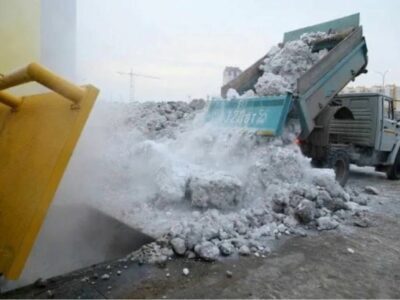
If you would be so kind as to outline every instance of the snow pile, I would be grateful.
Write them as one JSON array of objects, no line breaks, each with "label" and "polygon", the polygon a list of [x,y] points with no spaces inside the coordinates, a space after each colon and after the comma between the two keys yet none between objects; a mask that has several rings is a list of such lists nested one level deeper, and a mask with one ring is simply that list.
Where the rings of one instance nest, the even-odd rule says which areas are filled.
[{"label": "snow pile", "polygon": [[255,85],[255,89],[258,96],[277,95],[282,95],[293,90],[293,85],[286,79],[280,75],[277,75],[271,72],[265,72],[258,80]]},{"label": "snow pile", "polygon": [[[325,49],[315,53],[312,52],[312,45],[316,40],[328,37],[329,35],[323,32],[303,34],[298,40],[288,42],[280,46],[275,46],[270,49],[260,68],[263,72],[263,75],[259,77],[257,82],[254,86],[255,93],[259,96],[280,95],[295,91],[298,78],[308,70],[328,52]],[[227,95],[228,99],[243,97],[241,98],[252,97],[252,90],[246,92],[240,96],[231,88]]]},{"label": "snow pile", "polygon": [[[130,255],[130,259],[154,262],[162,262],[174,254],[213,260],[222,255],[268,253],[271,241],[290,234],[305,234],[307,229],[325,230],[335,228],[360,209],[358,196],[351,191],[346,191],[335,182],[332,170],[312,170],[309,160],[302,155],[297,146],[279,139],[271,141],[239,130],[224,130],[205,123],[201,112],[189,123],[184,117],[173,123],[163,118],[165,103],[146,103],[121,107],[118,117],[122,119],[111,126],[102,119],[102,126],[109,129],[101,145],[91,143],[88,155],[79,162],[81,178],[89,178],[96,196],[92,201],[96,208],[100,209],[137,229],[157,238],[157,242],[153,243]],[[152,120],[160,120],[162,130],[138,123],[139,129],[132,127],[132,116],[139,116],[144,124],[153,124]],[[101,170],[90,170],[94,154],[101,156]],[[85,181],[81,186],[86,189],[91,185]],[[99,163],[95,162],[92,167],[99,168]],[[79,195],[87,195],[80,188]],[[178,107],[169,103],[167,107]],[[93,182],[97,182],[97,186],[93,187]]]},{"label": "snow pile", "polygon": [[169,137],[173,137],[176,131],[176,127],[180,126],[187,121],[193,119],[196,111],[203,109],[205,106],[205,101],[201,99],[196,99],[188,103],[180,101],[181,102],[158,102],[136,103],[129,106],[129,117],[125,121],[127,126],[132,129],[138,130],[149,138]]},{"label": "snow pile", "polygon": [[[361,208],[355,203],[357,195],[346,191],[336,183],[331,170],[319,170],[311,169],[308,159],[304,158],[295,145],[284,145],[279,141],[265,144],[259,141],[248,140],[249,136],[240,136],[250,147],[244,150],[234,137],[227,138],[213,134],[212,146],[208,145],[202,154],[196,158],[199,153],[192,157],[185,151],[178,151],[171,143],[171,149],[180,160],[184,157],[187,164],[183,169],[176,166],[180,173],[176,175],[173,167],[166,176],[171,184],[171,178],[178,179],[175,185],[176,199],[165,202],[153,202],[154,206],[148,206],[146,212],[141,209],[140,213],[151,216],[152,224],[147,224],[147,231],[162,237],[155,243],[146,247],[145,251],[134,252],[129,258],[153,262],[164,262],[173,249],[176,255],[196,257],[211,261],[222,255],[243,254],[248,252],[261,253],[269,252],[269,244],[283,235],[304,234],[306,229],[327,230],[337,228],[339,224]],[[158,177],[157,185],[163,185],[163,177]],[[206,161],[198,160],[203,154]],[[175,143],[180,145],[179,136]],[[198,136],[200,144],[203,137]],[[175,159],[168,155],[168,160]],[[198,133],[191,131],[192,136]],[[223,143],[217,140],[222,139]]]},{"label": "snow pile", "polygon": [[[305,235],[307,230],[329,230],[337,228],[340,224],[359,212],[366,203],[359,195],[351,190],[346,191],[335,181],[333,171],[312,169],[309,161],[293,143],[293,136],[289,128],[282,138],[273,140],[235,129],[224,129],[203,122],[202,110],[205,101],[197,101],[189,104],[182,102],[154,103],[137,103],[114,108],[113,114],[117,119],[113,121],[101,119],[103,144],[97,145],[91,144],[86,158],[80,161],[81,176],[97,183],[94,189],[97,193],[92,203],[98,208],[139,230],[156,238],[156,242],[145,246],[129,256],[133,260],[163,262],[170,256],[175,255],[213,260],[222,255],[267,253],[272,241],[284,235],[296,234]],[[264,74],[259,80],[255,88],[258,95],[281,94],[294,89],[298,77],[309,69],[324,53],[311,53],[310,42],[325,35],[323,33],[302,36],[300,40],[286,43],[282,48],[272,48],[262,67]],[[102,161],[93,165],[102,167],[101,171],[91,170],[87,165],[95,154]],[[235,91],[230,90],[230,97],[240,97]],[[245,96],[254,95],[254,91],[247,91]]]}]

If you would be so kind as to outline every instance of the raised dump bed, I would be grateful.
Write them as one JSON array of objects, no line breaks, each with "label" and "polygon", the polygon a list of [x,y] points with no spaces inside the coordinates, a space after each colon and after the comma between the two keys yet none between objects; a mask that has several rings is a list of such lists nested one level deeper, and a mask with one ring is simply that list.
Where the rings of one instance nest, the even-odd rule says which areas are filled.
[{"label": "raised dump bed", "polygon": [[[208,120],[216,120],[231,126],[251,128],[261,131],[262,133],[275,136],[281,134],[291,107],[294,103],[297,115],[301,122],[302,132],[300,138],[304,139],[311,133],[315,126],[314,120],[336,95],[351,81],[360,74],[366,72],[367,60],[367,47],[360,22],[359,13],[346,17],[308,27],[285,33],[283,43],[299,39],[302,34],[314,32],[325,32],[331,34],[329,38],[318,41],[313,45],[313,50],[329,49],[327,55],[320,60],[297,80],[297,87],[295,92],[291,94],[269,97],[257,97],[249,99],[228,101],[224,100],[215,100],[211,102],[209,109]],[[241,93],[252,88],[262,74],[261,66],[266,56],[264,56],[246,70],[238,77],[221,88],[222,96],[226,96],[228,89],[232,88]],[[255,111],[254,107],[262,107],[263,111],[260,117],[260,112]]]}]

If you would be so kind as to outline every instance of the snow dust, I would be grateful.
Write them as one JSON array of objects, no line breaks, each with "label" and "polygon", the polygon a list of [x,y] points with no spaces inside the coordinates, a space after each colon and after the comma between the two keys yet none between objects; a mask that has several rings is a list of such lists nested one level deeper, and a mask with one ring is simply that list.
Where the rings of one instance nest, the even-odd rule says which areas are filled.
[{"label": "snow dust", "polygon": [[96,208],[157,239],[152,243],[131,254],[128,258],[152,262],[162,262],[174,255],[211,260],[235,254],[246,255],[254,252],[264,254],[270,251],[270,242],[284,235],[305,235],[308,229],[333,229],[362,208],[357,194],[351,190],[345,190],[335,182],[333,171],[312,169],[309,161],[289,139],[266,139],[245,131],[218,128],[204,122],[204,101],[189,102],[128,104],[99,102],[96,108],[95,117],[89,124],[68,170],[67,179],[76,188],[75,174],[80,174],[78,194]]},{"label": "snow dust", "polygon": [[[72,160],[68,175],[79,174],[88,180],[80,180],[81,187],[80,196],[88,190],[87,200],[97,208],[158,240],[127,256],[134,261],[163,262],[173,255],[214,260],[221,256],[258,254],[263,255],[270,251],[271,242],[285,235],[306,235],[308,230],[328,230],[335,229],[352,216],[360,213],[366,203],[355,190],[342,188],[335,180],[332,170],[311,168],[309,159],[305,158],[293,141],[294,134],[286,134],[281,138],[271,139],[258,136],[251,132],[234,129],[224,129],[204,122],[205,102],[198,100],[190,103],[178,102],[143,103],[98,103],[95,113],[78,149],[79,154]],[[317,33],[302,36],[300,40],[287,43],[270,51],[262,66],[264,72],[255,86],[255,91],[246,91],[245,96],[279,94],[294,90],[297,79],[327,52],[311,53],[310,42],[325,34]],[[231,90],[229,96],[240,97],[235,91]]]}]

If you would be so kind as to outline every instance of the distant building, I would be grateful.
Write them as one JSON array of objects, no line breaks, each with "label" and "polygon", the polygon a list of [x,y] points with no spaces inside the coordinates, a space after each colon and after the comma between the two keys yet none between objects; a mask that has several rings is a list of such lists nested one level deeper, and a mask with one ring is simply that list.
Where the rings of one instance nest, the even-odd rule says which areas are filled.
[{"label": "distant building", "polygon": [[398,86],[394,84],[390,84],[385,86],[385,94],[389,95],[391,97],[396,100],[400,100],[400,86]]},{"label": "distant building", "polygon": [[360,86],[346,86],[341,92],[341,94],[354,93],[362,93],[375,92],[377,91],[373,91],[370,87]]},{"label": "distant building", "polygon": [[227,84],[229,82],[239,76],[242,72],[238,67],[234,67],[229,66],[225,67],[223,74],[223,85]]},{"label": "distant building", "polygon": [[383,91],[382,85],[376,85],[368,87],[364,86],[348,86],[343,89],[341,93],[382,93],[388,96],[389,96],[395,100],[394,104],[395,110],[400,110],[400,86],[393,84],[389,84],[385,86]]}]

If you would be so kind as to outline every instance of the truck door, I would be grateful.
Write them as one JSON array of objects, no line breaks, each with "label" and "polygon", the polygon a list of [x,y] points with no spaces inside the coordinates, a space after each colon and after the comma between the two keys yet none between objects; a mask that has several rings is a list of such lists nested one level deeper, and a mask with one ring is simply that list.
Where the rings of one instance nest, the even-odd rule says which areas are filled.
[{"label": "truck door", "polygon": [[382,107],[381,113],[382,111],[382,118],[380,123],[381,129],[380,131],[381,133],[380,151],[391,151],[396,143],[397,135],[396,126],[397,122],[395,121],[394,116],[393,100],[391,98],[383,97],[380,99]]}]

